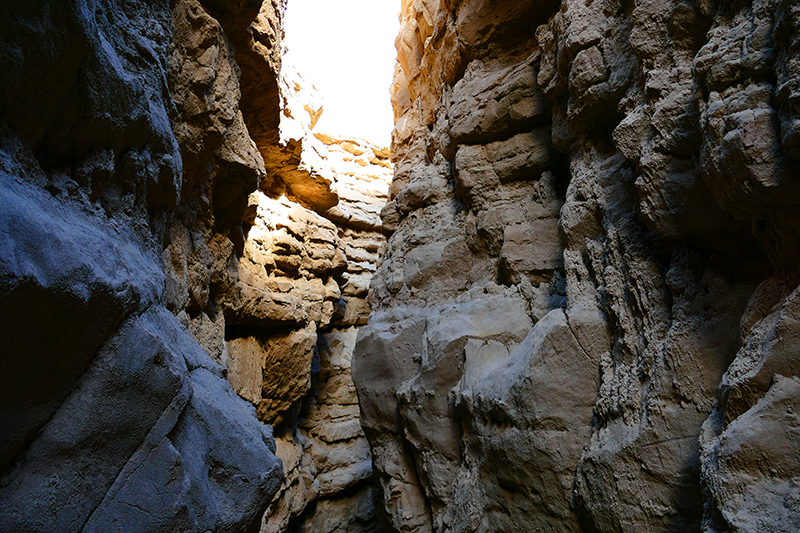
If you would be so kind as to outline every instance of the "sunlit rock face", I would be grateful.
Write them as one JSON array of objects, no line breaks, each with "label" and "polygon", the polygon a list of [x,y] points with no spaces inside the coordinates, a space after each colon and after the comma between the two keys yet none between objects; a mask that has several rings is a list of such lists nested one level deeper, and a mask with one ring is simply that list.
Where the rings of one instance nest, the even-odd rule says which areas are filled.
[{"label": "sunlit rock face", "polygon": [[368,288],[386,240],[379,213],[386,202],[392,170],[388,151],[363,140],[340,138],[312,130],[322,110],[319,98],[297,73],[285,71],[281,82],[282,110],[280,139],[295,139],[278,147],[306,180],[327,175],[325,188],[335,199],[335,204],[319,203],[319,187],[302,189],[285,174],[262,182],[260,189],[249,196],[242,250],[227,264],[228,281],[218,287],[218,307],[224,315],[228,378],[237,394],[255,404],[260,421],[276,427],[277,454],[283,462],[286,479],[264,516],[261,531],[366,532],[376,528],[372,489],[372,464],[368,444],[361,429],[356,391],[350,376],[350,364],[359,327],[365,324],[369,315]]},{"label": "sunlit rock face", "polygon": [[29,3],[9,8],[0,22],[0,116],[0,310],[3,320],[0,360],[0,531],[372,531],[375,525],[369,447],[361,430],[350,364],[357,331],[369,316],[368,286],[385,240],[380,212],[387,197],[392,168],[388,151],[361,141],[311,133],[321,108],[294,73],[281,73],[282,1],[230,2],[179,0],[172,2]]},{"label": "sunlit rock face", "polygon": [[[187,20],[186,43],[176,39],[173,58],[184,48],[192,51],[174,76],[178,106],[191,120],[178,126],[185,160],[196,161],[198,173],[211,186],[198,192],[199,206],[209,205],[211,217],[199,217],[196,209],[170,231],[172,239],[163,255],[171,309],[212,358],[225,368],[227,379],[235,392],[254,406],[259,422],[274,428],[277,450],[285,476],[273,500],[265,500],[261,532],[299,531],[332,532],[372,531],[375,526],[370,449],[360,427],[356,393],[349,373],[357,331],[369,317],[368,289],[385,238],[380,212],[387,200],[392,171],[388,150],[359,139],[345,139],[313,130],[322,110],[322,100],[300,74],[277,64],[267,29],[273,27],[282,7],[264,2],[252,25],[244,30],[237,16],[223,13],[217,22],[200,6],[172,12],[178,29]],[[215,153],[197,140],[202,131],[215,130],[218,124],[229,124]],[[219,70],[217,77],[240,75],[238,86],[227,78],[207,84],[206,64],[225,66],[224,57],[232,57],[231,68]],[[197,33],[198,17],[210,28],[221,28],[217,40]],[[223,104],[241,92],[241,104],[234,114]]]},{"label": "sunlit rock face", "polygon": [[353,365],[363,429],[371,447],[384,529],[391,531],[791,531],[799,524],[796,453],[798,348],[793,307],[797,293],[798,191],[798,12],[792,2],[758,1],[754,3],[558,1],[403,1],[393,94],[395,175],[382,221],[393,232],[371,286],[372,315],[359,333]]}]

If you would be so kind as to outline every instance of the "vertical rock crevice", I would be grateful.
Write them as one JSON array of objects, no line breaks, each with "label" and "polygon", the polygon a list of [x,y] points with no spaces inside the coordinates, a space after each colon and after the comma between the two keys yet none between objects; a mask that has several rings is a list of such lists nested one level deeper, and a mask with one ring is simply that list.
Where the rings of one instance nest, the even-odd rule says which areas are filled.
[{"label": "vertical rock crevice", "polygon": [[[386,197],[391,170],[388,151],[359,139],[340,138],[313,130],[322,111],[320,98],[298,73],[280,64],[280,23],[283,5],[265,1],[258,12],[248,7],[193,4],[223,41],[217,50],[212,39],[198,34],[196,20],[186,34],[187,40],[207,47],[194,53],[196,59],[175,78],[198,90],[183,99],[185,113],[207,122],[214,109],[195,109],[198,100],[221,106],[234,119],[215,157],[224,159],[220,173],[214,158],[197,161],[205,173],[210,169],[212,186],[199,190],[200,199],[210,204],[210,213],[193,230],[178,228],[164,258],[177,293],[173,310],[208,353],[227,369],[227,378],[236,393],[254,405],[259,421],[275,428],[277,454],[283,463],[285,478],[263,517],[260,531],[370,531],[374,529],[369,448],[360,429],[356,395],[350,379],[350,360],[358,327],[365,323],[369,312],[367,290],[385,239],[379,214]],[[234,82],[217,94],[196,80],[207,76],[205,62],[227,60]],[[241,108],[229,112],[223,103],[233,97]],[[186,151],[200,152],[192,140],[185,140]]]},{"label": "vertical rock crevice", "polygon": [[797,531],[798,515],[796,315],[798,106],[798,13],[793,1],[692,2],[418,0],[402,2],[397,67],[392,93],[396,124],[392,150],[314,130],[321,107],[300,76],[281,66],[283,2],[132,1],[101,0],[71,4],[36,1],[9,7],[0,24],[0,333],[0,426],[0,529],[12,531],[177,531]]}]

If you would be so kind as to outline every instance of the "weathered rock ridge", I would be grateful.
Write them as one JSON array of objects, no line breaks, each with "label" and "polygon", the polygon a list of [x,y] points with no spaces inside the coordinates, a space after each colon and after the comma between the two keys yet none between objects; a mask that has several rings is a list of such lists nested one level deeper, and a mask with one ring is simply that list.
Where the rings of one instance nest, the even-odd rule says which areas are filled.
[{"label": "weathered rock ridge", "polygon": [[356,394],[349,373],[358,328],[367,322],[367,290],[385,239],[379,213],[387,198],[392,166],[388,151],[365,142],[312,132],[322,106],[298,75],[281,66],[284,1],[226,2],[189,0],[109,2],[29,2],[6,6],[0,26],[0,259],[0,313],[3,319],[0,377],[0,531],[372,531],[375,527],[370,449],[360,428]]},{"label": "weathered rock ridge", "polygon": [[794,531],[800,528],[797,401],[799,392],[797,323],[798,161],[800,157],[800,9],[789,0],[740,2],[403,0],[393,96],[396,123],[392,150],[396,171],[382,221],[392,233],[369,293],[373,312],[358,338],[353,364],[364,432],[370,444],[378,486],[379,516],[386,531],[692,531],[719,532]]}]

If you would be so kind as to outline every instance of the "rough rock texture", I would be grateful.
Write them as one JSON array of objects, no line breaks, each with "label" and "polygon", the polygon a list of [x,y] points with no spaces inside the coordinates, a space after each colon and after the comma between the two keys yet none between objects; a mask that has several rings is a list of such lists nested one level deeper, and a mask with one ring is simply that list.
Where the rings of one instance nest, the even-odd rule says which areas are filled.
[{"label": "rough rock texture", "polygon": [[[391,169],[388,151],[366,143],[309,133],[321,110],[293,73],[281,73],[282,1],[232,2],[178,0],[171,2],[37,2],[7,6],[0,24],[0,314],[3,320],[0,357],[0,530],[5,531],[312,531],[373,531],[370,451],[362,432],[349,367],[358,327],[368,320],[367,289],[385,238],[379,212],[386,200]],[[314,486],[303,492],[294,489],[306,479]]]},{"label": "rough rock texture", "polygon": [[[204,309],[208,300],[207,272],[197,260],[179,276],[161,263],[162,250],[185,246],[202,259],[209,257],[204,235],[192,242],[200,225],[222,231],[241,218],[236,209],[265,172],[239,112],[238,71],[219,24],[195,1],[185,0],[171,8],[166,2],[27,3],[9,7],[2,22],[1,145],[2,303],[2,470],[0,480],[0,529],[7,531],[241,531],[255,524],[283,478],[271,430],[256,419],[254,409],[235,395],[225,379],[225,369],[210,358],[171,311]],[[191,287],[179,284],[191,276]]]},{"label": "rough rock texture", "polygon": [[396,171],[382,221],[393,232],[371,287],[372,315],[359,334],[353,366],[364,432],[370,443],[379,491],[379,517],[387,531],[791,531],[800,521],[796,462],[797,340],[796,328],[798,213],[797,171],[800,92],[798,6],[792,1],[697,2],[689,0],[629,2],[574,0],[551,1],[407,0],[403,2],[393,94],[396,124],[392,150]]},{"label": "rough rock texture", "polygon": [[[289,185],[286,176],[250,196],[243,253],[229,270],[239,272],[238,279],[221,293],[221,307],[226,307],[228,377],[235,391],[256,405],[260,420],[276,427],[277,455],[282,459],[286,478],[263,518],[261,532],[299,531],[356,533],[375,530],[372,482],[372,465],[369,447],[360,426],[356,392],[350,376],[350,363],[359,327],[365,324],[369,315],[368,286],[377,265],[379,249],[386,244],[379,212],[387,198],[392,169],[388,152],[359,139],[338,139],[312,130],[321,111],[320,100],[295,72],[283,73],[283,114],[280,125],[282,140],[293,134],[304,149],[296,155],[306,176],[330,176],[328,191],[337,190],[335,206],[316,203],[319,189],[301,189]],[[319,214],[294,201],[317,207]]]}]

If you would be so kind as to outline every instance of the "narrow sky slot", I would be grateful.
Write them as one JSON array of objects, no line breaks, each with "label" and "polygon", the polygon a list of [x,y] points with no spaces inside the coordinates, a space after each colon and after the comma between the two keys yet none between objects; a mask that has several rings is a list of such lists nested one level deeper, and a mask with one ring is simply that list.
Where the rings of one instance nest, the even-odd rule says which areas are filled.
[{"label": "narrow sky slot", "polygon": [[396,58],[394,43],[399,27],[399,2],[392,0],[350,0],[334,2],[327,0],[289,0],[285,23],[285,39],[287,50],[284,61],[295,67],[302,76],[317,88],[324,101],[323,113],[315,129],[326,133],[359,137],[383,146],[389,146],[393,121],[389,90],[393,75]]}]

